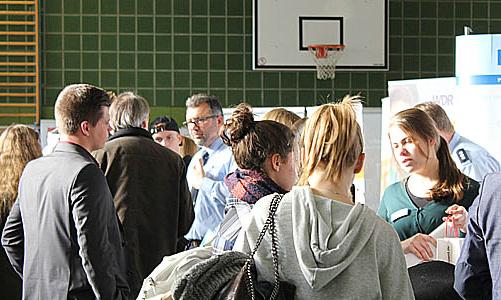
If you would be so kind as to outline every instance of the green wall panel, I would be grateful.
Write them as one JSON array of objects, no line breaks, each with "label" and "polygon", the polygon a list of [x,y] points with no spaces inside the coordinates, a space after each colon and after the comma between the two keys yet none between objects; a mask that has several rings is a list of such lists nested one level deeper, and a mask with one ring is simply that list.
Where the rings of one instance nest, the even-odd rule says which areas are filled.
[{"label": "green wall panel", "polygon": [[117,92],[131,90],[143,94],[152,106],[152,115],[171,113],[180,121],[184,119],[184,100],[193,93],[204,92],[217,95],[226,106],[245,100],[255,106],[310,105],[331,101],[349,93],[360,93],[366,97],[366,106],[380,106],[380,98],[387,96],[387,81],[391,80],[454,76],[455,36],[463,33],[463,25],[470,25],[476,33],[501,33],[501,4],[499,0],[389,0],[390,68],[389,72],[337,72],[336,79],[327,81],[317,80],[313,71],[293,72],[253,71],[251,66],[252,40],[252,0],[41,0],[42,84],[42,118],[52,118],[52,107],[58,92],[65,85],[77,82],[87,82]]}]

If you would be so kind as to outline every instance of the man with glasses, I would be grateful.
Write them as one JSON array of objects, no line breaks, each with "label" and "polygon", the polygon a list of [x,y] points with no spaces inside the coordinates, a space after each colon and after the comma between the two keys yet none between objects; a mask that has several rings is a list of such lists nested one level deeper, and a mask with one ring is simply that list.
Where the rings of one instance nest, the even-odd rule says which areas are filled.
[{"label": "man with glasses", "polygon": [[237,168],[231,149],[224,144],[219,134],[224,122],[221,105],[216,97],[203,94],[195,94],[187,99],[186,104],[187,109],[185,125],[188,129],[192,138],[201,148],[194,156],[188,167],[187,174],[188,185],[195,205],[195,219],[189,232],[185,237],[190,243],[190,247],[196,247],[208,233],[213,233],[224,217],[225,198],[227,194],[227,190],[223,182],[224,177]]}]

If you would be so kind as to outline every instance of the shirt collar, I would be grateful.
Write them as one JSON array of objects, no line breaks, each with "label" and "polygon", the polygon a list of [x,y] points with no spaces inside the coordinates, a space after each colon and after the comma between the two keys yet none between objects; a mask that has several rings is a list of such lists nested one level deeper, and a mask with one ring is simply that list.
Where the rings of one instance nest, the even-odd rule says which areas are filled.
[{"label": "shirt collar", "polygon": [[216,152],[222,148],[223,148],[224,144],[221,138],[219,137],[208,147],[202,147],[204,146],[200,147],[209,154],[209,157],[212,153]]},{"label": "shirt collar", "polygon": [[453,136],[450,141],[449,144],[449,146],[450,150],[454,149],[459,141],[460,137],[460,135],[455,132],[454,132]]}]

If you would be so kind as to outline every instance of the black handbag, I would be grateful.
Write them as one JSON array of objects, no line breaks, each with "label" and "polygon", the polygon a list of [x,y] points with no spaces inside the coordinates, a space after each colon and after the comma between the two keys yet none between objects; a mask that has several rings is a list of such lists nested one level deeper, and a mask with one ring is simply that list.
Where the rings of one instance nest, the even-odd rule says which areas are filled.
[{"label": "black handbag", "polygon": [[[207,260],[194,265],[176,284],[172,295],[174,300],[205,300],[260,300],[273,299],[277,300],[294,299],[295,291],[295,286],[289,283],[280,281],[278,271],[278,243],[276,233],[274,216],[283,195],[276,194],[271,202],[268,217],[262,230],[251,253],[247,254],[236,251],[227,251],[214,256]],[[269,229],[272,240],[271,246],[274,270],[274,283],[258,280],[253,257],[257,250],[264,236]]]}]

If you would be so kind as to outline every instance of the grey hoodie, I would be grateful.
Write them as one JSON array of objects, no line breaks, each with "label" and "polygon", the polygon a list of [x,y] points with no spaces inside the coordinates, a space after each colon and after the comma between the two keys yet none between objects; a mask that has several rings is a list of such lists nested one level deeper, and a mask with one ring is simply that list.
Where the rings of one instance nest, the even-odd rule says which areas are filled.
[{"label": "grey hoodie", "polygon": [[[402,249],[398,237],[392,227],[377,217],[373,211],[360,204],[352,206],[333,200],[313,195],[309,187],[294,187],[292,191],[285,195],[277,211],[276,220],[279,249],[280,276],[282,280],[292,283],[296,286],[296,299],[414,299]],[[254,245],[268,215],[268,209],[273,195],[269,195],[257,202],[248,218],[242,221],[243,227],[233,249],[248,252]],[[260,276],[268,281],[273,282],[273,272],[270,243],[270,236],[266,235],[255,257],[256,265]]]}]

